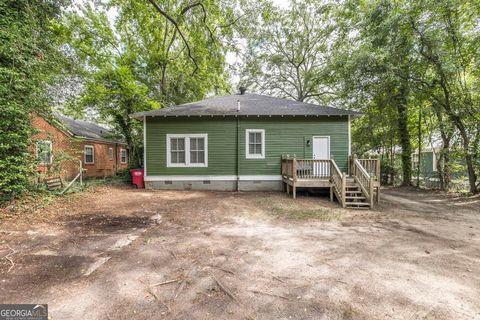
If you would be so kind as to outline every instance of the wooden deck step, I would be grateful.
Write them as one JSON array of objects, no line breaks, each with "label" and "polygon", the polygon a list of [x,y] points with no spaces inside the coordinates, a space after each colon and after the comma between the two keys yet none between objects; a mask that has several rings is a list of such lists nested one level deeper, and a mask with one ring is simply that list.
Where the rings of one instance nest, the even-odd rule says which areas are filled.
[{"label": "wooden deck step", "polygon": [[353,199],[362,200],[366,200],[366,197],[362,196],[346,196],[347,201],[348,200]]},{"label": "wooden deck step", "polygon": [[45,179],[45,180],[47,187],[48,190],[54,190],[59,188],[63,186],[62,182],[60,178],[61,177],[52,177]]},{"label": "wooden deck step", "polygon": [[371,207],[361,206],[362,207],[358,206],[347,206],[348,209],[363,210],[369,210],[370,208]]},{"label": "wooden deck step", "polygon": [[359,206],[370,206],[370,204],[366,202],[346,202],[344,203],[348,206],[352,205]]}]

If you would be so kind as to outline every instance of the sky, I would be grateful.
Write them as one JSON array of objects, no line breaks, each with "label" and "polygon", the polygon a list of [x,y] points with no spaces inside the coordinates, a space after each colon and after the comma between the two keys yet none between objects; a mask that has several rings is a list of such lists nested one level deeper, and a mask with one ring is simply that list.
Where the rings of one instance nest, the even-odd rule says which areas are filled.
[{"label": "sky", "polygon": [[272,0],[273,3],[278,6],[284,9],[288,8],[289,4],[290,1],[288,0]]},{"label": "sky", "polygon": [[[232,52],[228,52],[226,55],[226,62],[230,65],[234,65],[234,64],[239,62],[240,57],[236,54]],[[273,4],[283,9],[287,9],[288,8],[290,4],[290,0],[270,0]],[[117,11],[113,6],[107,13],[107,15],[111,23],[113,24],[113,22],[117,16]],[[239,83],[239,78],[237,74],[231,74],[230,77],[231,82],[235,85]],[[81,5],[82,5],[88,2],[90,0],[78,0],[75,2]]]},{"label": "sky", "polygon": [[[228,52],[225,57],[227,64],[233,65],[236,63],[240,62],[241,58],[236,53],[232,52]],[[290,1],[291,0],[270,0],[273,4],[283,9],[287,9],[289,7]],[[237,85],[240,79],[238,74],[230,74],[230,80],[232,84]],[[239,42],[242,43],[242,39],[239,39]]]}]

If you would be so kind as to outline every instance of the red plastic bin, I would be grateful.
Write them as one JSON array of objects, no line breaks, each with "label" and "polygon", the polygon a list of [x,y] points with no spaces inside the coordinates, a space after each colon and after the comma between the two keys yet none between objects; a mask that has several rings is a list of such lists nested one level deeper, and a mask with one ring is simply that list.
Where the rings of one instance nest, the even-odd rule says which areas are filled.
[{"label": "red plastic bin", "polygon": [[144,183],[144,170],[142,169],[131,169],[130,172],[132,179],[132,184],[136,186],[137,189],[143,189],[145,188]]}]

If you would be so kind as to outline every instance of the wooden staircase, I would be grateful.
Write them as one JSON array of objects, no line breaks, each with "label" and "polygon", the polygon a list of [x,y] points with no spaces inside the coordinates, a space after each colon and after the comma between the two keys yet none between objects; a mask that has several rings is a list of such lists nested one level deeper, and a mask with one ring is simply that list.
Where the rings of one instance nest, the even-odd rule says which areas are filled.
[{"label": "wooden staircase", "polygon": [[287,154],[287,158],[282,158],[281,166],[282,180],[285,184],[287,195],[292,190],[293,198],[296,198],[296,188],[300,187],[309,188],[330,188],[330,200],[333,201],[335,197],[343,208],[360,209],[369,209],[373,208],[375,203],[378,203],[380,196],[380,159],[358,159],[354,156],[351,160],[349,166],[350,176],[341,171],[333,159],[322,160],[316,159],[302,159],[290,158]]},{"label": "wooden staircase", "polygon": [[370,209],[370,204],[368,201],[366,196],[361,189],[359,185],[354,178],[349,177],[346,178],[345,195],[345,207],[355,209]]},{"label": "wooden staircase", "polygon": [[[375,203],[379,201],[380,185],[378,179],[379,173],[372,174],[372,168],[379,171],[379,160],[361,160],[362,162],[353,157],[351,165],[351,175],[349,176],[341,172],[333,160],[332,159],[331,174],[331,186],[330,197],[332,202],[335,196],[343,208],[360,209],[372,209]],[[368,165],[369,170],[368,172],[363,165],[365,162],[367,165],[371,162],[376,166]]]}]

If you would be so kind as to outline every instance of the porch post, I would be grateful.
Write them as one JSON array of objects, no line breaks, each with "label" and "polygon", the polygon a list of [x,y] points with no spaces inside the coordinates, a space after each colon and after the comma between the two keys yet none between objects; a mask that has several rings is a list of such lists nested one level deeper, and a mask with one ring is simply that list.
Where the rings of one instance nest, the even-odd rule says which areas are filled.
[{"label": "porch post", "polygon": [[297,166],[297,162],[295,154],[294,156],[292,166],[292,174],[293,178],[292,185],[292,191],[293,199],[296,199],[296,188],[297,172],[296,168]]}]

